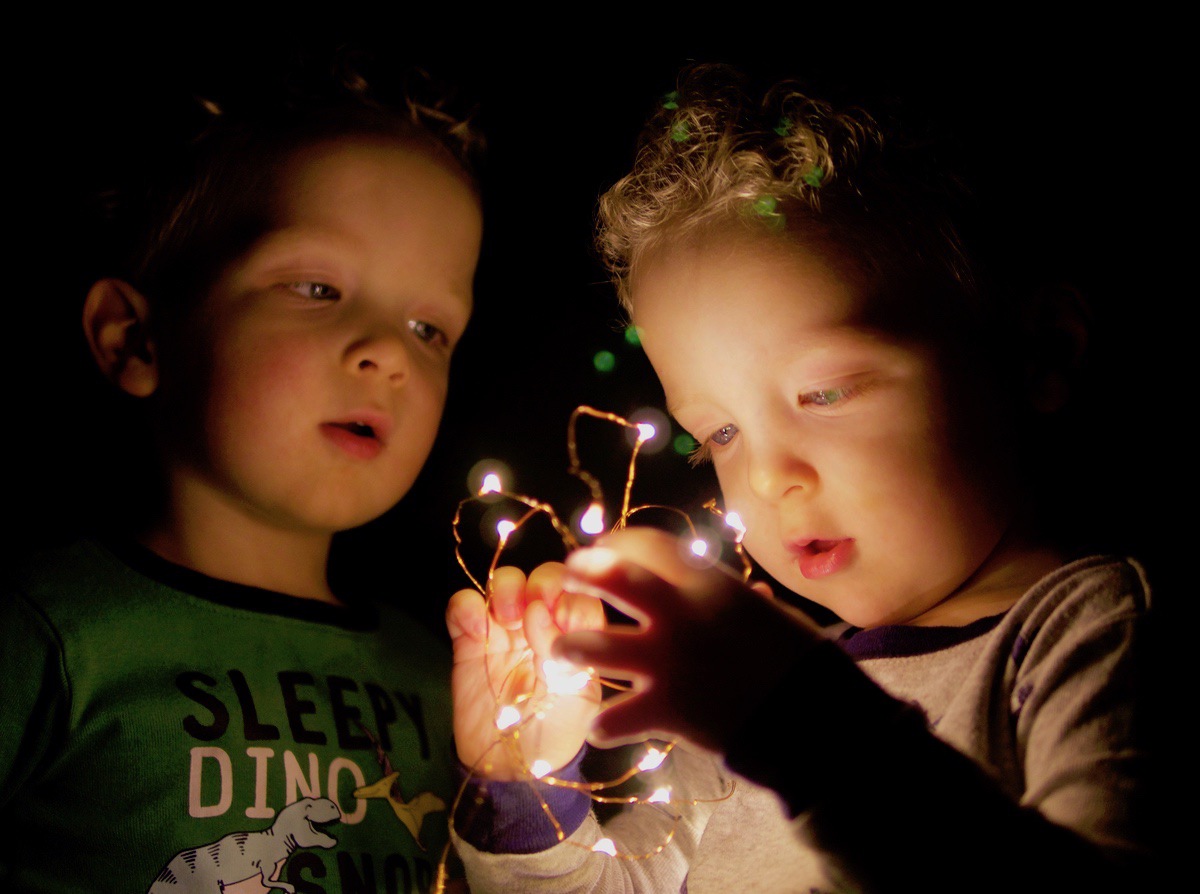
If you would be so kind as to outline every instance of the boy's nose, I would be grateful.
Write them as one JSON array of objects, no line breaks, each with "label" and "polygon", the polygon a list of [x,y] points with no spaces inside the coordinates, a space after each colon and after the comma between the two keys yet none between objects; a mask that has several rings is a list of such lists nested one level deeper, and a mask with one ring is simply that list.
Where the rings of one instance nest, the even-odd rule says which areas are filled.
[{"label": "boy's nose", "polygon": [[753,446],[746,444],[749,456],[747,472],[751,490],[759,498],[768,502],[775,502],[794,492],[813,492],[817,483],[817,473],[813,465],[799,454],[791,444],[772,444]]},{"label": "boy's nose", "polygon": [[394,385],[400,385],[407,379],[410,369],[410,360],[403,333],[397,330],[379,330],[357,340],[348,347],[345,356],[345,365],[348,370],[359,375],[386,377]]}]

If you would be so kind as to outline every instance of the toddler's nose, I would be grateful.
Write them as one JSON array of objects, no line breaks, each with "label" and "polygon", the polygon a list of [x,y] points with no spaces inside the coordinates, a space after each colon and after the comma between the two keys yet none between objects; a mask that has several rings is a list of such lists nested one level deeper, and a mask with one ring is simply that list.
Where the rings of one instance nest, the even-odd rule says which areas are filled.
[{"label": "toddler's nose", "polygon": [[813,491],[817,482],[817,474],[813,465],[798,453],[794,445],[788,444],[746,445],[749,456],[747,471],[750,489],[763,501],[773,502],[781,499],[790,492]]},{"label": "toddler's nose", "polygon": [[397,330],[390,329],[375,331],[357,340],[346,350],[345,365],[352,372],[359,375],[384,376],[394,385],[400,385],[407,379],[410,367],[410,360],[403,334]]}]

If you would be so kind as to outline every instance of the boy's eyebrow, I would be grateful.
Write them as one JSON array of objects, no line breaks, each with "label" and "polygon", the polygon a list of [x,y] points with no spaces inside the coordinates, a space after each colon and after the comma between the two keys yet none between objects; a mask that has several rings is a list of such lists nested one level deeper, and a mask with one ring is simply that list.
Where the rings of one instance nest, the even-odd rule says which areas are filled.
[{"label": "boy's eyebrow", "polygon": [[257,252],[262,251],[288,253],[308,250],[343,249],[353,249],[356,241],[337,230],[315,227],[287,227],[271,230],[258,240],[253,250]]}]

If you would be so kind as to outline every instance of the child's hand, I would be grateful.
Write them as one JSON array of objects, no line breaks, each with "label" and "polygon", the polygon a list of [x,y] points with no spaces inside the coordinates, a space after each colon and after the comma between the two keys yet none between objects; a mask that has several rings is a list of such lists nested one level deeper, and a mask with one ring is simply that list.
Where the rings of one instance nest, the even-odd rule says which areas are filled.
[{"label": "child's hand", "polygon": [[490,618],[484,598],[475,590],[461,590],[451,597],[447,610],[447,624],[453,645],[454,659],[452,686],[454,705],[454,732],[459,759],[478,775],[494,779],[521,779],[527,767],[541,759],[557,770],[577,754],[589,730],[599,704],[599,684],[593,683],[576,693],[554,695],[542,720],[533,719],[519,727],[520,757],[503,744],[496,723],[500,707],[516,703],[525,715],[528,705],[517,700],[526,693],[547,694],[541,662],[552,658],[551,645],[563,632],[597,630],[604,626],[604,607],[598,599],[562,590],[565,570],[561,563],[545,563],[526,576],[514,567],[497,568],[493,576]]},{"label": "child's hand", "polygon": [[558,639],[553,650],[577,665],[594,667],[601,675],[634,680],[635,692],[606,702],[591,738],[597,745],[610,746],[651,737],[682,736],[705,747],[722,752],[768,688],[785,672],[799,651],[821,639],[819,629],[799,611],[773,599],[765,584],[747,585],[727,567],[697,564],[684,543],[660,531],[634,527],[603,538],[595,547],[578,550],[568,557],[566,587],[595,594],[642,624],[638,629],[611,628],[605,632],[577,633]]}]

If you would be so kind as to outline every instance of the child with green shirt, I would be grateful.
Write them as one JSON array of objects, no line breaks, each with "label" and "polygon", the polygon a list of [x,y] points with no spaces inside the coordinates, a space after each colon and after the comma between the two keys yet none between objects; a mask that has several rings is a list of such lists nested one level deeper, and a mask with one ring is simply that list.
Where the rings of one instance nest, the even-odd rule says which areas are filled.
[{"label": "child with green shirt", "polygon": [[452,353],[470,317],[481,232],[480,199],[472,163],[479,136],[424,89],[390,105],[377,102],[361,77],[350,71],[318,92],[218,110],[200,138],[150,172],[142,190],[128,194],[135,231],[127,260],[91,287],[82,308],[83,332],[100,371],[145,420],[145,443],[155,462],[127,492],[156,495],[135,507],[112,506],[112,516],[137,520],[11,568],[0,607],[0,800],[9,823],[0,843],[0,888],[16,891],[427,891],[446,842],[446,809],[453,792],[446,649],[418,622],[385,600],[347,600],[329,584],[327,565],[333,535],[377,518],[404,496],[428,457],[441,418]]}]

